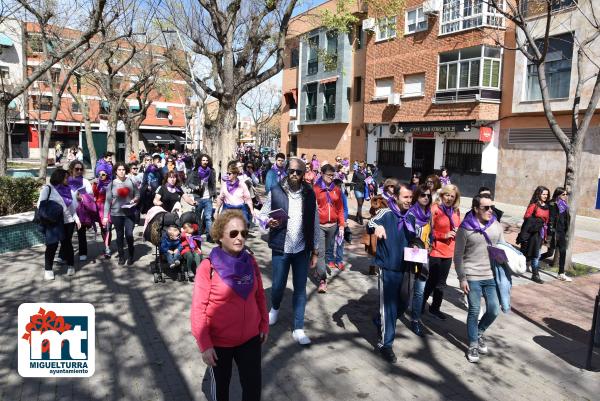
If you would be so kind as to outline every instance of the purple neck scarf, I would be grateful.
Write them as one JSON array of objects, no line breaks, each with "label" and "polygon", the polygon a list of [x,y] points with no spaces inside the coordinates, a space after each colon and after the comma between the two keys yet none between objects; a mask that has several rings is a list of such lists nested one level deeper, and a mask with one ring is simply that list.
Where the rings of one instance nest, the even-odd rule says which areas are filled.
[{"label": "purple neck scarf", "polygon": [[202,182],[203,183],[207,183],[211,173],[211,168],[207,166],[206,168],[205,168],[201,166],[198,169],[198,174],[199,178]]},{"label": "purple neck scarf", "polygon": [[279,168],[276,163],[272,166],[272,170],[273,170],[277,173],[278,177],[279,182],[280,181],[285,177],[287,176],[287,174],[284,167]]},{"label": "purple neck scarf", "polygon": [[453,222],[454,208],[452,207],[448,207],[442,203],[440,206],[441,209],[448,217],[450,221],[451,230],[455,228],[454,220]]},{"label": "purple neck scarf", "polygon": [[404,225],[409,232],[414,233],[415,229],[411,222],[406,219],[408,215],[408,210],[403,212],[402,212],[394,199],[390,198],[388,201],[388,206],[396,216],[398,219],[398,230],[401,231]]},{"label": "purple neck scarf", "polygon": [[452,184],[449,176],[443,177],[444,176],[440,176],[439,179],[443,186]]},{"label": "purple neck scarf", "polygon": [[167,183],[166,186],[167,190],[172,193],[181,193],[182,191],[183,190],[179,187],[175,185],[173,185],[169,183]]},{"label": "purple neck scarf", "polygon": [[230,179],[227,179],[226,182],[227,190],[231,195],[239,186],[240,180],[236,178],[236,180],[232,183]]},{"label": "purple neck scarf", "polygon": [[424,212],[420,204],[416,203],[409,208],[409,212],[415,217],[415,221],[417,226],[422,227],[426,225],[430,222],[431,214],[430,206],[429,208],[428,206],[426,212]]},{"label": "purple neck scarf", "polygon": [[464,229],[469,231],[473,231],[482,234],[485,238],[487,243],[491,245],[491,242],[486,232],[485,232],[496,220],[496,216],[492,214],[492,218],[482,227],[480,222],[472,211],[469,211],[465,216],[463,221],[460,226]]},{"label": "purple neck scarf", "polygon": [[320,188],[326,192],[327,201],[330,205],[333,203],[330,194],[331,191],[335,188],[335,184],[332,182],[328,185],[323,181],[323,177],[320,177],[316,182],[316,183]]},{"label": "purple neck scarf", "polygon": [[68,208],[72,203],[73,199],[72,196],[71,189],[68,185],[60,184],[56,186],[55,187],[55,188],[60,195],[64,201],[65,204]]},{"label": "purple neck scarf", "polygon": [[560,199],[557,201],[558,211],[559,209],[559,214],[563,214],[564,212],[568,210],[568,206],[567,202],[562,199]]},{"label": "purple neck scarf", "polygon": [[97,182],[98,183],[97,186],[98,190],[102,193],[105,193],[108,185],[110,183],[110,179],[108,178],[103,180],[99,178]]},{"label": "purple neck scarf", "polygon": [[214,247],[210,254],[209,258],[215,271],[219,274],[221,280],[237,294],[245,300],[247,299],[254,286],[254,269],[251,256],[245,249],[236,257],[229,254],[220,247]]},{"label": "purple neck scarf", "polygon": [[186,235],[187,240],[191,250],[193,251],[196,247],[197,246],[196,241],[197,241],[199,245],[201,242],[201,235]]},{"label": "purple neck scarf", "polygon": [[68,185],[72,191],[86,192],[85,191],[85,189],[81,187],[83,187],[83,176],[77,177],[68,176]]},{"label": "purple neck scarf", "polygon": [[149,173],[156,173],[158,171],[158,167],[154,164],[150,164],[150,165],[146,167],[146,171]]}]

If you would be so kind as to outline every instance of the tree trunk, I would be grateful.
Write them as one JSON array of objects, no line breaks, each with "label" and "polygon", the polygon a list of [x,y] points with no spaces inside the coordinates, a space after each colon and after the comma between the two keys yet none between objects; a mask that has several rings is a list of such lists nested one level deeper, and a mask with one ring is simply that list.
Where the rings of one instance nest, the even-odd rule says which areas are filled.
[{"label": "tree trunk", "polygon": [[575,239],[574,235],[575,231],[576,217],[580,195],[579,181],[583,143],[578,147],[572,146],[566,154],[565,188],[569,194],[569,211],[571,218],[567,235],[568,240],[566,254],[565,269],[571,269],[572,260],[571,262],[573,244]]},{"label": "tree trunk", "polygon": [[90,157],[91,168],[95,169],[97,158],[93,140],[93,135],[91,126],[91,122],[89,116],[89,106],[86,101],[79,102],[82,106],[82,110],[83,114],[85,131],[86,142],[88,150]]},{"label": "tree trunk", "polygon": [[226,169],[227,163],[234,158],[238,140],[237,117],[237,112],[235,107],[227,107],[222,101],[216,120],[216,124],[219,134],[213,144],[213,156],[216,161],[217,167],[220,160],[222,163],[222,174]]},{"label": "tree trunk", "polygon": [[107,151],[112,152],[116,156],[117,148],[116,139],[117,135],[118,117],[116,112],[112,111],[108,115],[107,147]]},{"label": "tree trunk", "polygon": [[48,160],[49,146],[51,135],[60,107],[60,98],[56,99],[53,99],[51,114],[49,119],[45,126],[43,138],[42,143],[40,150],[40,165],[39,178],[45,179],[47,175]]},{"label": "tree trunk", "polygon": [[135,154],[138,155],[140,150],[139,147],[140,132],[139,129],[141,122],[140,120],[140,123],[135,122],[132,127],[131,133],[131,137],[132,149]]},{"label": "tree trunk", "polygon": [[8,106],[9,102],[0,99],[0,176],[5,176],[7,171],[7,153],[8,131]]}]

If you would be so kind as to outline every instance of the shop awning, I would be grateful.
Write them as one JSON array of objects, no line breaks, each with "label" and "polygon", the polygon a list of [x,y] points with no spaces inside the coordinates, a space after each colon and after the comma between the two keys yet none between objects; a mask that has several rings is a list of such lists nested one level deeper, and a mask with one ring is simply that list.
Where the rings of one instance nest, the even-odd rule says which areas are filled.
[{"label": "shop awning", "polygon": [[14,45],[14,44],[11,38],[10,38],[5,34],[4,33],[0,33],[0,46],[5,47],[10,47]]},{"label": "shop awning", "polygon": [[162,132],[145,132],[141,134],[143,135],[144,139],[151,143],[170,143],[172,144],[177,143],[180,141],[179,137],[168,133]]}]

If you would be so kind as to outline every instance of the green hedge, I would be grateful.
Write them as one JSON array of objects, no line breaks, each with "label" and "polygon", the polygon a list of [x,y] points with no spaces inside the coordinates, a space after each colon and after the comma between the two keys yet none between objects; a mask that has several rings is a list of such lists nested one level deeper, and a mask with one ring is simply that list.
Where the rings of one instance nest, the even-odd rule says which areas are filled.
[{"label": "green hedge", "polygon": [[38,199],[40,189],[45,182],[37,178],[16,178],[5,176],[0,177],[0,178],[0,216],[8,215],[30,211],[34,209],[34,206]]}]

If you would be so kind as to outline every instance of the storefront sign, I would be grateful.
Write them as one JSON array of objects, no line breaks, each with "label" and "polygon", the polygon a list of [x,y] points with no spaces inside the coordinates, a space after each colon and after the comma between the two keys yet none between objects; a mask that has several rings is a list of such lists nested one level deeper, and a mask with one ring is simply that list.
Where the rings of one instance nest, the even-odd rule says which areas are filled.
[{"label": "storefront sign", "polygon": [[434,133],[432,132],[425,132],[423,133],[417,132],[412,134],[413,138],[434,138]]},{"label": "storefront sign", "polygon": [[491,142],[493,134],[493,129],[490,127],[480,127],[479,132],[480,133],[479,140],[482,142]]},{"label": "storefront sign", "polygon": [[428,134],[432,135],[436,133],[446,133],[450,132],[453,133],[470,132],[471,128],[471,123],[454,123],[438,122],[440,123],[422,124],[408,124],[402,123],[398,124],[399,131],[408,134],[413,134],[413,137],[433,137],[431,136],[421,136],[418,134]]}]

